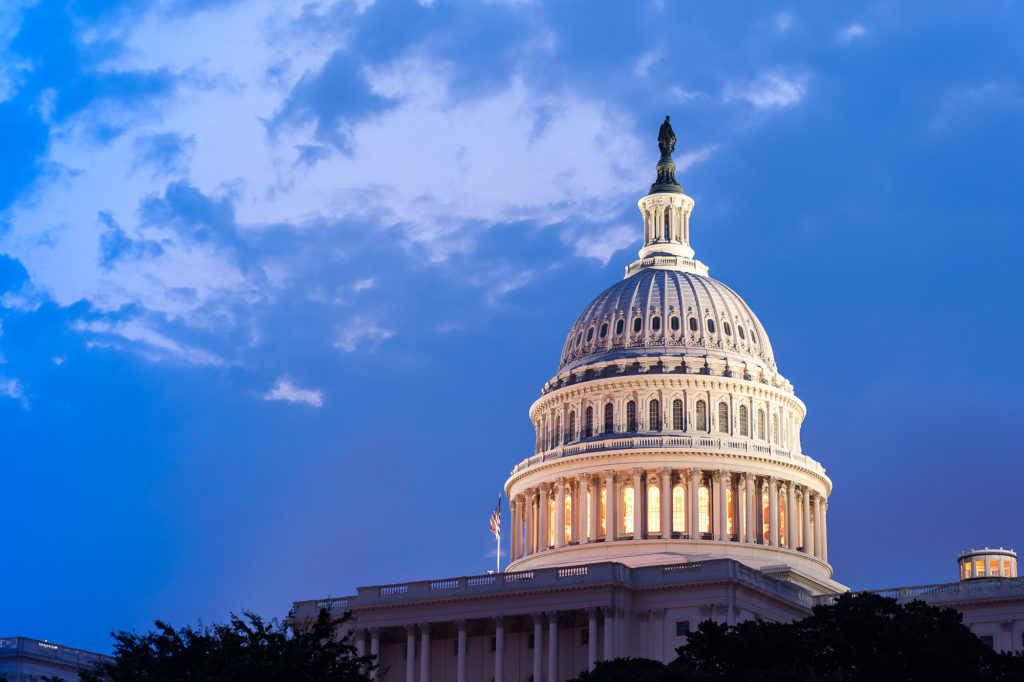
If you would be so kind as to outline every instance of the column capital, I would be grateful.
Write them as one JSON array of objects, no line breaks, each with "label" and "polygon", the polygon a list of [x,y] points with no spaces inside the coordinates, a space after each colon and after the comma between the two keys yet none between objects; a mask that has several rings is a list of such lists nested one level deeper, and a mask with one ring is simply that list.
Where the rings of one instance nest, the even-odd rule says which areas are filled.
[{"label": "column capital", "polygon": [[638,479],[643,475],[645,471],[643,467],[633,467],[631,470],[634,476]]},{"label": "column capital", "polygon": [[421,634],[429,634],[430,630],[430,623],[419,623],[417,626],[421,632]]},{"label": "column capital", "polygon": [[661,475],[671,477],[673,470],[671,467],[661,467],[660,471]]},{"label": "column capital", "polygon": [[564,490],[566,479],[564,476],[557,477],[555,482],[559,489],[560,490]]},{"label": "column capital", "polygon": [[657,618],[663,618],[667,610],[663,608],[656,608],[652,610],[653,615]]},{"label": "column capital", "polygon": [[614,616],[616,609],[614,605],[606,605],[599,608],[604,613],[606,617]]},{"label": "column capital", "polygon": [[770,476],[768,479],[770,485],[774,486],[778,486],[777,485],[779,481],[776,476]]},{"label": "column capital", "polygon": [[373,637],[379,637],[380,632],[380,628],[375,626],[374,627],[370,627],[368,630],[372,638]]},{"label": "column capital", "polygon": [[543,624],[544,614],[540,612],[531,612],[530,615],[533,620],[535,625],[539,624]]},{"label": "column capital", "polygon": [[493,620],[497,627],[504,627],[504,621],[505,615],[496,615],[498,616],[493,616]]},{"label": "column capital", "polygon": [[538,487],[542,495],[550,490],[550,486],[548,482],[544,482],[538,485]]},{"label": "column capital", "polygon": [[702,469],[698,467],[693,467],[688,469],[689,477],[698,479],[698,483],[700,482],[700,478],[702,475]]},{"label": "column capital", "polygon": [[821,507],[822,511],[827,511],[828,503],[826,498],[822,497],[821,498]]},{"label": "column capital", "polygon": [[785,483],[787,483],[787,487],[790,491],[794,491],[795,493],[796,485],[795,481],[791,480],[790,480]]},{"label": "column capital", "polygon": [[737,482],[739,486],[745,487],[748,478],[748,474],[744,473],[739,473],[737,476]]},{"label": "column capital", "polygon": [[591,485],[591,481],[592,475],[588,472],[583,472],[578,475],[580,482],[587,485]]},{"label": "column capital", "polygon": [[610,469],[602,471],[606,479],[610,479],[614,483],[617,479],[617,475],[615,470]]},{"label": "column capital", "polygon": [[545,613],[545,614],[551,624],[556,624],[558,620],[559,613],[556,611],[549,611]]},{"label": "column capital", "polygon": [[723,474],[723,470],[713,470],[712,473],[712,480],[713,484],[717,485],[721,479]]},{"label": "column capital", "polygon": [[585,607],[585,612],[589,618],[595,618],[600,610],[598,607],[591,606],[589,607]]},{"label": "column capital", "polygon": [[409,635],[414,635],[416,630],[416,624],[406,624],[403,626],[408,636]]},{"label": "column capital", "polygon": [[464,618],[459,618],[455,620],[456,627],[457,625],[458,630],[462,631],[466,629],[467,624],[467,620]]}]

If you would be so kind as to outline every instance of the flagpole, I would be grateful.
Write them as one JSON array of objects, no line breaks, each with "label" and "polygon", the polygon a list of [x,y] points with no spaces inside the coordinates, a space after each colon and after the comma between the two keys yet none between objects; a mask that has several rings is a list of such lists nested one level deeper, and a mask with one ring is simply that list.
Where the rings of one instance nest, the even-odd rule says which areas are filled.
[{"label": "flagpole", "polygon": [[496,560],[496,573],[500,573],[500,549],[501,545],[500,538],[500,501],[501,497],[500,492],[498,497],[499,515],[499,531],[496,538],[497,543]]}]

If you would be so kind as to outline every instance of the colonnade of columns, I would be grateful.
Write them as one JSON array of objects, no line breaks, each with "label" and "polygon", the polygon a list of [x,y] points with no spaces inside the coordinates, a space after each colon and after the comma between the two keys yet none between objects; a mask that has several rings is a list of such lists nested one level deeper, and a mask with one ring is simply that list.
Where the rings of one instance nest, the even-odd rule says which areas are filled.
[{"label": "colonnade of columns", "polygon": [[[592,671],[599,660],[610,660],[618,656],[629,655],[628,651],[617,649],[617,632],[623,630],[624,611],[610,605],[585,608],[588,622],[588,669]],[[555,611],[529,613],[533,630],[533,656],[532,667],[533,679],[537,681],[558,681],[559,656],[559,613]],[[405,624],[406,648],[404,682],[430,682],[430,623]],[[505,669],[505,616],[493,616],[495,631],[494,656],[494,682],[503,682]],[[467,663],[468,647],[467,620],[460,619],[455,621],[457,629],[457,649],[456,676],[457,682],[467,682]],[[370,653],[379,658],[380,644],[380,628],[357,629],[354,633],[355,645],[359,656],[366,655],[366,639],[370,638]],[[602,651],[599,659],[599,626],[603,621],[604,635]],[[545,649],[547,654],[547,666],[543,666]],[[419,640],[419,656],[416,655],[417,636]],[[378,679],[379,670],[374,672],[373,679]]]},{"label": "colonnade of columns", "polygon": [[[516,494],[511,501],[511,557],[513,561],[535,553],[575,545],[622,540],[655,539],[725,540],[789,548],[827,561],[826,502],[823,494],[793,480],[722,470],[658,468],[653,470],[640,467],[629,470],[610,470],[559,477]],[[648,505],[656,499],[659,510],[649,514]],[[657,488],[657,496],[649,493],[651,487]]]}]

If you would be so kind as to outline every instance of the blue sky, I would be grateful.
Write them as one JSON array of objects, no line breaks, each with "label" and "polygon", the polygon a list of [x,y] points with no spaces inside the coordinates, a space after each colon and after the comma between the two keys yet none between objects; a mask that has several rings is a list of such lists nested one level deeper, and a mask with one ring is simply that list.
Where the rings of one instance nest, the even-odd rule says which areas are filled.
[{"label": "blue sky", "polygon": [[801,442],[833,477],[829,547],[836,578],[856,589],[953,581],[958,551],[987,544],[1020,547],[1020,382],[1014,357],[1024,331],[1021,273],[1022,62],[1024,11],[1014,3],[615,3],[314,1],[306,4],[191,0],[113,3],[14,1],[0,6],[0,432],[5,594],[0,631],[107,652],[113,629],[145,628],[157,617],[179,624],[222,619],[241,608],[284,616],[292,600],[351,593],[357,585],[484,572],[495,560],[486,521],[510,468],[533,451],[527,409],[556,368],[565,333],[588,301],[620,276],[640,245],[637,201],[654,179],[657,128],[665,114],[673,115],[680,182],[696,202],[690,236],[698,257],[751,304],[770,334],[780,368],[809,408]]}]

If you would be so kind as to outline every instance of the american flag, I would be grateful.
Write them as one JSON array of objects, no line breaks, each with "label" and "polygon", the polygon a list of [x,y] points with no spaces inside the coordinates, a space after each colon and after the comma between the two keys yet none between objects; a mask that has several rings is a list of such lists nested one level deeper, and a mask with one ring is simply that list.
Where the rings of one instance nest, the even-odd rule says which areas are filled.
[{"label": "american flag", "polygon": [[500,495],[499,495],[497,504],[490,518],[489,525],[491,531],[496,539],[500,539],[500,523],[501,501]]}]

